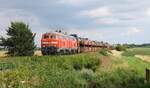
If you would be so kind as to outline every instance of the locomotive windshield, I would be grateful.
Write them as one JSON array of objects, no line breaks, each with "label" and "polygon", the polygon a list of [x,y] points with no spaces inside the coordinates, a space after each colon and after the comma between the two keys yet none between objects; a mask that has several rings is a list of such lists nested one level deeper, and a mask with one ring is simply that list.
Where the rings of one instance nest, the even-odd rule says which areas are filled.
[{"label": "locomotive windshield", "polygon": [[46,34],[42,37],[45,39],[49,39],[48,38],[52,39],[56,39],[56,35],[50,35]]},{"label": "locomotive windshield", "polygon": [[45,39],[49,38],[49,35],[44,35],[43,38]]}]

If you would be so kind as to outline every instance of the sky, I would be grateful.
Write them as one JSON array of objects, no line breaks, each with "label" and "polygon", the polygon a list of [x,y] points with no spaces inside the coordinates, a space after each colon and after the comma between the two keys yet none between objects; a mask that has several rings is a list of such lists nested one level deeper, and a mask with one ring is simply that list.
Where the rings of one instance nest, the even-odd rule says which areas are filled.
[{"label": "sky", "polygon": [[71,34],[78,34],[79,36],[88,38],[92,40],[103,41],[108,42],[112,44],[123,43],[134,43],[138,44],[145,43],[150,43],[150,0],[0,0],[0,36],[6,36],[6,34],[5,30],[10,26],[10,22],[13,21],[22,21],[29,25],[31,30],[35,33],[37,34],[35,40],[36,44],[40,47],[40,43],[41,35],[44,33],[57,30],[58,29],[60,29]]}]

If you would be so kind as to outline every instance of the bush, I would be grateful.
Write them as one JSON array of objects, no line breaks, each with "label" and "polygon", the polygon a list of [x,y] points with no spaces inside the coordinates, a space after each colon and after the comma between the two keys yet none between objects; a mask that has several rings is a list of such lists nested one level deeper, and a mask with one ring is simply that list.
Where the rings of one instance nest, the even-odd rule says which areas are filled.
[{"label": "bush", "polygon": [[73,66],[75,70],[81,70],[82,68],[82,64],[78,63],[74,63],[74,65]]},{"label": "bush", "polygon": [[82,77],[82,78],[86,80],[86,81],[90,81],[94,80],[96,76],[95,77],[95,73],[91,70],[87,69],[83,69],[83,71],[82,69],[80,73]]},{"label": "bush", "polygon": [[126,51],[127,47],[123,45],[118,44],[115,48],[117,51]]},{"label": "bush", "polygon": [[94,71],[96,71],[97,68],[100,64],[100,60],[96,58],[86,58],[84,59],[79,59],[73,62],[73,68],[76,70],[81,70],[85,68],[86,69],[90,69]]},{"label": "bush", "polygon": [[100,60],[97,58],[90,58],[86,60],[83,65],[84,67],[84,68],[93,70],[95,72],[97,68],[100,64]]},{"label": "bush", "polygon": [[101,49],[99,53],[105,56],[108,56],[110,52],[111,54],[112,52],[107,49],[102,49],[102,51]]}]

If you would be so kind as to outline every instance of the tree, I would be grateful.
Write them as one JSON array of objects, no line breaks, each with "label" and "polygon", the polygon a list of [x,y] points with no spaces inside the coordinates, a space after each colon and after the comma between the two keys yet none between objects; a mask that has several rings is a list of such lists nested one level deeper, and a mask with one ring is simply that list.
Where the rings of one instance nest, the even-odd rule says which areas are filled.
[{"label": "tree", "polygon": [[11,22],[11,26],[9,28],[8,26],[7,34],[8,37],[7,38],[1,37],[0,39],[2,43],[0,44],[3,46],[7,47],[8,51],[8,53],[6,54],[13,56],[30,56],[34,54],[34,50],[36,47],[34,41],[35,34],[34,36],[33,34],[29,28],[29,26],[22,22]]}]

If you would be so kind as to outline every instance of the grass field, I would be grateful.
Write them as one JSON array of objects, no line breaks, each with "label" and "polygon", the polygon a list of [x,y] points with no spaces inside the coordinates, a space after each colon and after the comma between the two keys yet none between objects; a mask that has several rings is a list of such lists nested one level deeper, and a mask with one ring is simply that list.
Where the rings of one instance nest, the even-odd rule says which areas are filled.
[{"label": "grass field", "polygon": [[141,55],[150,55],[150,48],[132,48],[128,50],[123,53],[124,56],[128,56]]},{"label": "grass field", "polygon": [[[7,51],[0,51],[0,58],[7,56],[7,54],[6,56]],[[42,56],[42,55],[41,51],[37,50],[39,51],[35,51],[34,56]]]},{"label": "grass field", "polygon": [[[150,68],[150,63],[145,62],[133,56],[127,57],[129,56],[123,56],[115,55],[104,56],[98,53],[82,53],[82,54],[58,56],[44,56],[22,57],[5,57],[0,59],[0,88],[150,88],[150,84],[149,83],[145,84],[144,82],[145,78],[145,69],[146,67]],[[141,49],[144,53],[143,49]]]}]

